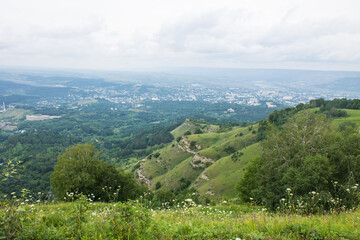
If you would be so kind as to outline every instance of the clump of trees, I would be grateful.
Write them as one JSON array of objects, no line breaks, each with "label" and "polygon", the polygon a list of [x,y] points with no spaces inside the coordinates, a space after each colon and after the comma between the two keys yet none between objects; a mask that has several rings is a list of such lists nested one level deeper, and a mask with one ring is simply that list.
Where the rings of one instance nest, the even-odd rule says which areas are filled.
[{"label": "clump of trees", "polygon": [[352,123],[341,127],[341,131],[333,128],[324,114],[316,114],[306,109],[296,114],[280,127],[270,123],[267,129],[266,139],[262,143],[263,152],[261,157],[250,162],[243,177],[238,186],[241,198],[245,201],[252,200],[259,203],[265,204],[268,208],[275,209],[281,205],[281,201],[287,197],[290,189],[294,200],[305,201],[310,197],[314,197],[313,192],[318,195],[318,206],[324,209],[331,209],[331,201],[337,198],[341,199],[341,205],[350,208],[358,205],[359,198],[349,194],[360,181],[360,135]]},{"label": "clump of trees", "polygon": [[327,107],[341,109],[360,109],[360,99],[350,99],[342,98],[340,99],[326,100],[323,98],[319,98],[321,99],[317,99],[311,100],[309,105],[310,105],[313,107],[323,107],[321,106]]},{"label": "clump of trees", "polygon": [[116,169],[115,166],[105,162],[100,159],[100,154],[93,145],[86,143],[88,144],[81,144],[67,148],[65,153],[58,157],[58,161],[50,178],[50,181],[54,191],[55,198],[61,200],[67,197],[68,193],[74,192],[81,193],[85,195],[95,195],[94,200],[108,201],[113,200],[113,196],[116,195],[116,200],[121,201],[135,198],[144,192],[144,188],[139,186],[131,176],[120,169]]}]

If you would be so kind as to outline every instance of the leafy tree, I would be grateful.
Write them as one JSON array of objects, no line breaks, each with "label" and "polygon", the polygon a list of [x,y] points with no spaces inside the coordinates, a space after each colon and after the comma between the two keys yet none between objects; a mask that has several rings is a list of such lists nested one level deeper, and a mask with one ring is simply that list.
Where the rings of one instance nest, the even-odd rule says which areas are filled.
[{"label": "leafy tree", "polygon": [[[333,186],[334,181],[345,188],[352,186],[360,181],[360,137],[356,128],[346,127],[340,132],[334,131],[325,116],[321,114],[317,114],[305,110],[297,114],[280,128],[270,125],[267,137],[262,143],[263,151],[261,157],[250,162],[244,175],[238,186],[242,200],[248,201],[252,198],[259,203],[263,203],[268,207],[273,209],[280,205],[280,199],[286,197],[286,189],[290,188],[295,197],[305,199],[309,196],[309,192],[315,192],[329,196],[338,196],[341,192],[336,192]],[[347,201],[346,192],[342,191],[343,204],[349,208],[356,206],[357,202],[352,200]],[[324,202],[322,202],[324,208],[330,207]]]},{"label": "leafy tree", "polygon": [[351,121],[347,121],[342,123],[339,125],[339,131],[344,131],[347,129],[345,128],[350,128],[355,129],[356,127],[356,123],[355,123]]},{"label": "leafy tree", "polygon": [[118,194],[117,200],[123,201],[130,198],[134,198],[141,193],[141,189],[130,176],[126,174],[122,171],[117,169],[112,165],[100,160],[100,155],[94,146],[87,144],[79,144],[79,145],[67,148],[65,153],[59,156],[57,165],[55,167],[50,179],[52,185],[54,189],[54,194],[57,199],[64,199],[67,193],[74,192],[82,193],[87,195],[94,194],[96,200],[110,201],[113,194]]},{"label": "leafy tree", "polygon": [[170,202],[171,204],[171,202],[175,197],[174,193],[168,190],[159,190],[155,192],[155,196],[153,200],[154,202],[158,201],[159,203],[157,204],[161,206],[161,203]]},{"label": "leafy tree", "polygon": [[264,202],[269,207],[274,207],[284,195],[286,189],[291,188],[297,194],[302,195],[315,190],[323,190],[323,184],[328,183],[332,173],[328,170],[329,163],[325,156],[328,151],[328,145],[331,138],[329,134],[330,126],[328,122],[324,116],[312,113],[308,111],[303,111],[291,118],[289,122],[284,125],[282,130],[271,125],[268,138],[262,143],[263,153],[259,160],[250,165],[244,176],[255,175],[249,179],[243,179],[240,184],[239,189],[244,194],[244,198],[252,197],[259,202]]},{"label": "leafy tree", "polygon": [[226,146],[224,149],[225,152],[229,154],[231,154],[237,151],[235,149],[233,146]]}]

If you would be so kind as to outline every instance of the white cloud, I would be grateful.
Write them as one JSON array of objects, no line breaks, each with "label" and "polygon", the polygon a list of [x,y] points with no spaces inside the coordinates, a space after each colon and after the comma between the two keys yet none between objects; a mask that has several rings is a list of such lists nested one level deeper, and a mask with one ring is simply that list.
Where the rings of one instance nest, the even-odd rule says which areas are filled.
[{"label": "white cloud", "polygon": [[243,67],[284,67],[295,68],[299,66],[307,68],[317,67],[327,69],[335,68],[360,70],[360,41],[360,17],[357,11],[360,7],[360,2],[355,0],[344,0],[340,2],[335,0],[271,1],[260,0],[246,1],[225,0],[220,2],[215,0],[177,1],[153,0],[116,1],[80,0],[76,1],[64,0],[47,1],[43,0],[28,1],[24,0],[15,0],[0,2],[0,65],[27,65],[61,67],[113,68],[167,66],[186,66],[193,65],[200,66]]}]

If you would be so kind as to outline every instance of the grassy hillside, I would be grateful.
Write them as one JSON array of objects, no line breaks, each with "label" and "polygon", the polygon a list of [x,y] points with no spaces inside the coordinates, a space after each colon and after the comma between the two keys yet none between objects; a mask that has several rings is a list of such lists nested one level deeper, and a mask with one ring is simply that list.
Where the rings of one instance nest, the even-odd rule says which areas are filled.
[{"label": "grassy hillside", "polygon": [[246,164],[253,158],[255,158],[259,156],[261,152],[261,149],[258,143],[255,143],[245,148],[240,151],[243,155],[237,159],[233,159],[230,155],[220,159],[212,165],[203,171],[202,175],[197,179],[194,185],[199,192],[201,196],[206,196],[210,195],[211,198],[215,198],[217,200],[221,200],[221,198],[231,198],[237,195],[237,192],[235,186],[240,179],[245,169]]},{"label": "grassy hillside", "polygon": [[143,182],[147,183],[152,190],[170,190],[179,193],[185,189],[194,187],[200,195],[200,199],[219,199],[219,195],[230,198],[237,196],[234,188],[234,183],[238,182],[244,167],[250,158],[258,156],[259,152],[259,146],[256,142],[256,134],[257,124],[245,127],[235,126],[222,127],[218,125],[213,125],[194,121],[187,119],[184,123],[171,132],[176,140],[165,147],[153,153],[142,160],[142,163],[138,172],[138,176],[144,177]]},{"label": "grassy hillside", "polygon": [[[245,167],[250,160],[259,157],[262,151],[260,143],[256,141],[259,127],[258,123],[244,127],[238,126],[228,126],[226,127],[199,122],[187,119],[184,123],[171,132],[176,140],[143,159],[139,170],[140,174],[146,178],[146,182],[152,190],[170,190],[177,194],[187,189],[194,188],[199,195],[200,200],[206,199],[219,201],[236,197],[238,193],[236,189],[236,185],[244,174]],[[336,129],[342,123],[350,121],[355,123],[360,127],[360,110],[347,110],[348,117],[334,118],[331,121]],[[319,108],[314,108],[314,112],[319,110]]]},{"label": "grassy hillside", "polygon": [[360,110],[346,109],[342,109],[346,111],[349,116],[348,117],[338,118],[334,118],[332,121],[333,124],[336,125],[340,125],[342,123],[349,121],[353,122],[357,124],[357,126],[360,126]]},{"label": "grassy hillside", "polygon": [[217,132],[219,130],[219,126],[215,125],[211,125],[204,123],[199,122],[188,119],[186,119],[184,123],[172,131],[171,133],[174,137],[175,138],[183,136],[187,131],[194,132],[198,129],[199,129],[204,132],[209,132],[209,133],[213,132]]}]

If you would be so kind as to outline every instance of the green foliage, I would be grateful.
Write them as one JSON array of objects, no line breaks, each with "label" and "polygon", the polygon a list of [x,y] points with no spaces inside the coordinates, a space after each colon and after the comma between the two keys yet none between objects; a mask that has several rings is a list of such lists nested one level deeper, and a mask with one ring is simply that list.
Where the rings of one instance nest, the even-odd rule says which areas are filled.
[{"label": "green foliage", "polygon": [[116,204],[114,210],[110,216],[110,220],[108,224],[109,224],[111,229],[112,229],[111,233],[114,238],[121,239],[141,239],[141,236],[144,236],[148,227],[150,223],[150,214],[148,209],[146,209],[139,204],[133,201],[128,201],[130,202],[120,203],[120,202]]},{"label": "green foliage", "polygon": [[156,206],[159,207],[163,205],[161,204],[168,203],[167,205],[172,205],[173,201],[175,198],[175,194],[172,192],[168,190],[160,190],[156,191],[152,200],[153,204],[153,206]]},{"label": "green foliage", "polygon": [[13,162],[22,162],[21,167],[17,169],[17,175],[4,183],[1,189],[1,193],[8,194],[12,192],[20,192],[23,187],[31,190],[34,192],[50,192],[50,175],[53,170],[58,155],[62,152],[64,148],[75,142],[74,138],[66,138],[54,132],[42,131],[38,131],[36,132],[26,133],[19,135],[13,135],[9,136],[8,140],[0,144],[0,162],[3,162],[3,168],[8,161],[5,159],[13,159]]},{"label": "green foliage", "polygon": [[[18,171],[18,175],[5,183],[0,191],[8,194],[14,191],[18,192],[24,187],[36,192],[51,192],[51,187],[49,183],[50,176],[56,164],[57,156],[63,153],[66,148],[76,144],[89,142],[99,149],[104,160],[112,163],[119,167],[128,167],[132,158],[143,158],[161,146],[161,144],[170,142],[174,139],[170,132],[188,117],[210,121],[214,123],[222,123],[230,121],[256,121],[266,116],[271,111],[264,106],[246,106],[235,104],[227,104],[223,103],[215,104],[200,101],[194,102],[155,102],[151,101],[144,103],[144,108],[135,109],[129,104],[118,104],[99,99],[89,104],[74,104],[72,109],[66,104],[57,108],[44,106],[40,108],[26,105],[1,114],[1,117],[11,117],[18,129],[25,131],[22,133],[1,131],[0,138],[0,163],[6,164],[9,158],[15,161],[22,161],[24,167]],[[24,116],[29,113],[62,116],[61,118],[41,121],[24,121]],[[202,121],[196,121],[191,131],[193,132],[207,125]],[[224,109],[232,108],[236,110],[236,114],[224,114]],[[175,134],[174,137],[182,136],[185,131],[180,134]]]},{"label": "green foliage", "polygon": [[94,194],[96,200],[110,201],[109,192],[104,192],[103,188],[106,187],[112,192],[110,194],[116,194],[118,190],[116,189],[120,189],[119,198],[121,201],[133,198],[139,194],[140,189],[131,177],[122,171],[118,170],[112,165],[104,162],[100,160],[100,155],[94,146],[87,144],[81,144],[74,147],[70,147],[66,149],[66,152],[58,157],[58,163],[55,168],[50,180],[54,190],[55,197],[60,200],[67,197],[67,193],[76,192],[87,195]]},{"label": "green foliage", "polygon": [[339,124],[339,131],[345,131],[347,127],[348,128],[352,128],[352,129],[356,128],[356,123],[349,121],[344,121],[346,122],[341,122],[343,123]]},{"label": "green foliage", "polygon": [[[260,160],[259,158],[255,158],[247,164],[245,173],[241,179],[240,183],[236,186],[240,194],[240,198],[245,202],[250,202],[254,201],[254,200],[253,196],[258,195],[259,183],[257,178],[260,167]],[[262,199],[256,199],[257,203],[261,204]]]},{"label": "green foliage", "polygon": [[176,188],[175,192],[176,194],[180,194],[180,192],[181,192],[191,185],[191,181],[188,179],[182,178],[179,180],[179,184],[178,188]]},{"label": "green foliage", "polygon": [[20,204],[20,202],[15,200],[11,200],[5,203],[4,201],[5,205],[2,210],[2,214],[0,216],[0,238],[3,239],[15,239],[16,235],[22,230],[21,220],[22,216],[23,218],[24,212],[19,210]]},{"label": "green foliage", "polygon": [[90,200],[85,196],[81,194],[78,194],[76,201],[74,202],[74,206],[72,210],[72,217],[71,219],[72,223],[72,227],[70,231],[72,236],[76,238],[81,239],[81,238],[83,234],[83,223],[86,223],[86,213],[89,208],[89,204],[88,200]]},{"label": "green foliage", "polygon": [[202,134],[203,133],[200,128],[199,128],[195,130],[194,134]]},{"label": "green foliage", "polygon": [[329,118],[330,118],[347,117],[348,115],[346,111],[338,109],[336,109],[330,105],[325,106],[324,104],[323,106],[321,106],[319,111],[324,114]]},{"label": "green foliage", "polygon": [[184,134],[184,136],[191,135],[192,134],[191,131],[186,131]]},{"label": "green foliage", "polygon": [[162,186],[160,182],[157,182],[155,185],[155,190],[159,190],[157,189],[161,188],[161,186]]},{"label": "green foliage", "polygon": [[21,161],[20,161],[13,163],[14,162],[10,160],[6,163],[1,163],[0,176],[0,182],[4,182],[5,181],[9,178],[10,178],[15,174],[16,174],[18,168],[21,163]]},{"label": "green foliage", "polygon": [[[149,210],[142,205],[134,201],[123,203],[111,204],[84,202],[87,207],[81,214],[75,212],[79,207],[77,202],[47,205],[38,205],[32,206],[24,203],[21,208],[22,216],[19,220],[21,227],[12,235],[12,239],[92,239],[96,240],[109,239],[225,239],[286,239],[290,240],[301,239],[360,239],[357,222],[360,216],[359,211],[335,214],[317,215],[304,215],[268,212],[264,209],[248,205],[235,205],[226,201],[220,205],[198,206],[190,198],[180,202],[169,209],[167,205],[159,209]],[[79,223],[73,222],[74,214],[80,216]],[[76,225],[81,223],[81,227],[78,232],[74,232]],[[0,208],[0,218],[4,212],[4,209]]]},{"label": "green foliage", "polygon": [[235,149],[233,146],[226,146],[224,149],[225,152],[229,154],[231,154],[237,151]]},{"label": "green foliage", "polygon": [[344,98],[338,99],[329,100],[325,100],[322,98],[319,99],[311,100],[309,105],[313,106],[314,107],[322,107],[322,106],[326,107],[342,109],[360,109],[360,99],[348,99]]},{"label": "green foliage", "polygon": [[190,149],[192,150],[196,150],[196,141],[191,141],[190,144]]},{"label": "green foliage", "polygon": [[235,122],[228,122],[230,123],[220,124],[220,126],[219,131],[222,132],[228,131],[232,129],[232,127],[237,126],[239,126],[239,123]]},{"label": "green foliage", "polygon": [[259,121],[258,137],[257,138],[258,142],[266,138],[266,132],[269,123],[279,127],[286,123],[290,118],[300,111],[308,109],[315,108],[319,107],[320,108],[319,112],[325,114],[329,118],[333,118],[348,117],[347,112],[340,109],[360,109],[360,100],[358,99],[349,100],[345,98],[341,99],[325,100],[322,98],[314,100],[311,100],[309,104],[305,104],[301,103],[296,106],[297,107],[292,108],[288,108],[274,111],[269,114],[268,118],[263,120]]},{"label": "green foliage", "polygon": [[270,123],[276,125],[276,126],[280,126],[286,123],[289,118],[293,116],[298,112],[300,111],[300,109],[294,108],[285,108],[287,109],[282,109],[278,111],[275,111],[269,114],[268,119]]},{"label": "green foliage", "polygon": [[257,139],[255,140],[260,141],[261,141],[265,139],[266,135],[266,131],[268,126],[268,121],[264,120],[260,120],[262,121],[259,121],[259,125]]},{"label": "green foliage", "polygon": [[243,154],[245,153],[239,151],[237,152],[236,152],[233,154],[231,156],[232,161],[235,162],[239,160],[240,160],[241,156],[245,155]]},{"label": "green foliage", "polygon": [[[330,124],[323,115],[316,114],[309,111],[302,111],[293,117],[279,129],[270,125],[268,138],[262,142],[263,152],[261,158],[250,163],[238,187],[242,200],[249,201],[252,197],[255,202],[264,204],[269,208],[274,209],[280,205],[280,200],[284,197],[285,189],[290,188],[295,199],[299,200],[300,198],[305,201],[309,198],[308,193],[314,191],[321,194],[329,196],[328,198],[335,198],[335,193],[331,183],[336,182],[344,186],[351,186],[356,183],[360,182],[360,174],[357,173],[360,169],[360,137],[353,128],[347,128],[346,132],[336,132],[330,128]],[[345,201],[347,198],[344,192],[341,197],[344,201],[342,205],[346,208],[352,208],[357,206],[358,201],[353,198]],[[329,209],[330,205],[326,202],[322,202],[322,209]]]},{"label": "green foliage", "polygon": [[25,208],[24,210],[23,205],[29,201],[28,195],[30,190],[24,189],[21,192],[20,198],[16,197],[15,192],[11,193],[10,199],[7,199],[4,195],[4,202],[0,203],[0,239],[4,238],[9,239],[15,239],[18,233],[22,231],[22,220],[26,214]]}]

